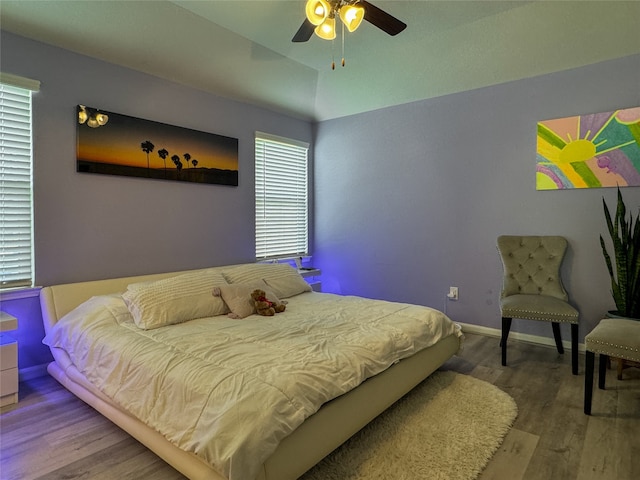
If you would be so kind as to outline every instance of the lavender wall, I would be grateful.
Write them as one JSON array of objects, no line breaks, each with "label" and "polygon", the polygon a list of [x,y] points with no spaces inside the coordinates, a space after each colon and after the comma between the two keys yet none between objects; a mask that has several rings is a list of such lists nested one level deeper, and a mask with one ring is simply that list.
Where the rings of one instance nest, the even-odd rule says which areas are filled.
[{"label": "lavender wall", "polygon": [[[34,96],[34,170],[36,283],[41,285],[142,273],[149,273],[252,260],[254,256],[254,191],[253,154],[255,130],[311,142],[312,128],[310,123],[180,86],[163,80],[3,32],[2,37],[2,70],[42,81],[41,91]],[[232,187],[75,173],[76,128],[74,108],[78,104],[85,104],[113,112],[232,137],[239,138],[239,187]]]},{"label": "lavender wall", "polygon": [[[323,271],[323,290],[423,304],[443,309],[456,321],[500,329],[499,298],[502,268],[496,248],[496,237],[501,234],[545,234],[566,236],[571,245],[562,272],[572,301],[581,312],[581,337],[590,330],[613,304],[609,292],[608,276],[599,245],[599,234],[606,231],[602,210],[602,196],[614,205],[616,192],[614,188],[549,191],[535,191],[536,123],[540,120],[640,106],[640,55],[573,70],[500,85],[319,123],[315,153],[315,215],[316,241],[315,262]],[[551,337],[550,325],[539,322],[514,321],[513,331]],[[640,207],[640,187],[622,189],[628,206],[637,212]],[[456,303],[444,300],[450,286],[459,286],[460,298]]]},{"label": "lavender wall", "polygon": [[[34,211],[36,284],[43,285],[245,262],[254,260],[254,135],[258,130],[311,143],[313,125],[304,121],[188,88],[147,75],[7,33],[0,32],[2,71],[41,81],[41,90],[33,96],[34,176]],[[79,103],[113,112],[232,137],[239,138],[239,187],[174,182],[125,177],[76,173],[76,135],[75,110]],[[29,358],[38,359],[41,352],[26,351],[27,338],[40,340],[42,336],[40,313],[33,308],[32,300],[5,301],[2,306],[19,317],[20,325],[20,368],[32,366]]]}]

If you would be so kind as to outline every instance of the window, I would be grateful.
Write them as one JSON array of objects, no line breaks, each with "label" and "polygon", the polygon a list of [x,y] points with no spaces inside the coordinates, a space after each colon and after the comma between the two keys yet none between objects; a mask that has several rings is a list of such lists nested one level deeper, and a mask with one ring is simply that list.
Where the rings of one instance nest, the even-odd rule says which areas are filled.
[{"label": "window", "polygon": [[39,82],[2,73],[0,77],[0,252],[0,288],[32,286],[33,277],[32,258],[32,164],[31,103],[31,93],[39,89]]},{"label": "window", "polygon": [[256,259],[296,257],[308,255],[308,144],[261,133],[256,133],[255,150],[256,241]]}]

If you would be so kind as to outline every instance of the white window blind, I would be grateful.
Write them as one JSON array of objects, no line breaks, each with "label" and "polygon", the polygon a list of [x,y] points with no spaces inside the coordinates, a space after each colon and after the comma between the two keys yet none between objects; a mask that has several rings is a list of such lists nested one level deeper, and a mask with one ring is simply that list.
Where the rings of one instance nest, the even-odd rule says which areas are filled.
[{"label": "white window blind", "polygon": [[0,288],[31,286],[33,277],[32,258],[32,141],[31,118],[31,98],[32,90],[37,90],[39,82],[3,74],[0,80],[0,239]]},{"label": "white window blind", "polygon": [[256,258],[260,259],[304,256],[308,254],[308,144],[261,133],[257,133],[255,143],[255,185],[256,207]]}]

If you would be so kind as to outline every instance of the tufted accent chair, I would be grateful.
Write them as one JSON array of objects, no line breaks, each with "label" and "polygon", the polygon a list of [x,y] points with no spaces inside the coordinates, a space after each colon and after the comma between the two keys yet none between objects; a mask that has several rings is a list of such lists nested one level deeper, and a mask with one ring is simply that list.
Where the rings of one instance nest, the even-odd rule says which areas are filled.
[{"label": "tufted accent chair", "polygon": [[498,237],[497,244],[504,268],[503,285],[500,302],[502,321],[502,365],[506,365],[507,340],[513,318],[551,322],[556,346],[559,353],[564,353],[559,323],[571,323],[572,351],[572,374],[578,375],[578,311],[568,303],[568,296],[562,284],[559,270],[567,248],[567,240],[559,236],[502,236]]},{"label": "tufted accent chair", "polygon": [[622,318],[609,319],[605,317],[585,338],[586,353],[585,368],[584,413],[590,416],[592,403],[595,355],[599,353],[599,376],[598,383],[599,389],[605,389],[607,363],[610,357],[636,362],[640,362],[640,321]]}]

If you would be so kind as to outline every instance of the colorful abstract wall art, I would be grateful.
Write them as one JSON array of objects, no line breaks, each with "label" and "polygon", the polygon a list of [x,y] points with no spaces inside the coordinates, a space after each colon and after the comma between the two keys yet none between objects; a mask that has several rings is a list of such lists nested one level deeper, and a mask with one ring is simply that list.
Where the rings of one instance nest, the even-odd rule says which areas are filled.
[{"label": "colorful abstract wall art", "polygon": [[238,186],[238,139],[108,112],[79,104],[77,108],[77,172],[129,176],[187,182]]},{"label": "colorful abstract wall art", "polygon": [[640,106],[616,111],[576,116],[543,121],[537,123],[537,152],[536,185],[537,190],[554,190],[559,189],[640,186]]}]

